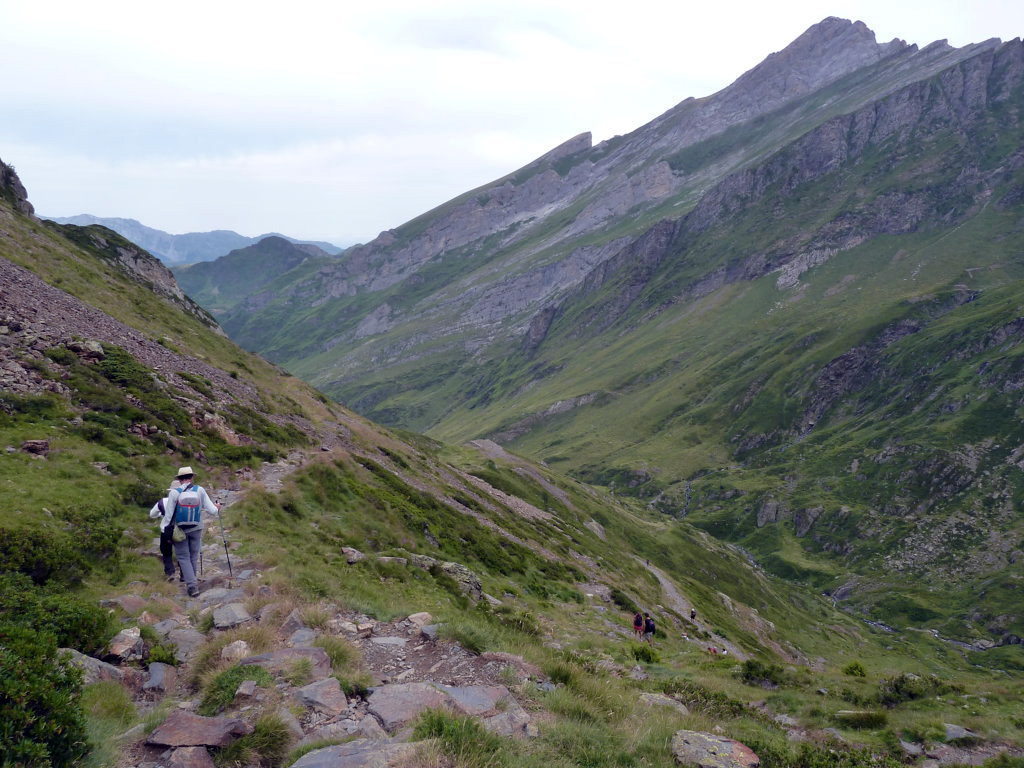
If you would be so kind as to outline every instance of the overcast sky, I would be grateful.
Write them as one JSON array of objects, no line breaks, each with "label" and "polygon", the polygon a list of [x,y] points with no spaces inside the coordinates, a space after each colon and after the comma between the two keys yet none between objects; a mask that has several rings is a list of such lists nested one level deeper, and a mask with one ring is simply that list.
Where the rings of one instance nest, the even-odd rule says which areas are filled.
[{"label": "overcast sky", "polygon": [[896,37],[921,45],[946,37],[954,45],[1022,35],[1024,3],[1019,0],[864,0],[752,2],[633,2],[402,0],[354,2],[177,0],[173,3],[0,0],[0,158],[17,168],[40,215],[123,216],[175,233],[223,228],[251,235],[272,231],[348,244],[369,239],[470,188],[506,174],[580,132],[593,131],[595,142],[636,128],[685,98],[713,93],[828,15],[863,20],[883,42]]}]

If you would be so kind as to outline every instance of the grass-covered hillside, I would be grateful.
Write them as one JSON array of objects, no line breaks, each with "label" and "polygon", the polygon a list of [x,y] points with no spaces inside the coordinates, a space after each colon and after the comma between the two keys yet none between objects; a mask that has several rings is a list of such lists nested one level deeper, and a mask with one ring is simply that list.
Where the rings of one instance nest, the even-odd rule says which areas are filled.
[{"label": "grass-covered hillside", "polygon": [[[0,762],[13,765],[123,765],[162,761],[165,748],[146,745],[178,711],[238,715],[253,732],[210,753],[219,765],[288,765],[324,741],[305,739],[325,721],[294,697],[314,672],[307,664],[258,673],[223,654],[230,642],[243,639],[251,655],[285,649],[296,622],[313,631],[353,709],[365,706],[372,689],[396,682],[373,641],[346,635],[347,618],[387,635],[408,615],[428,610],[439,627],[438,663],[457,657],[476,670],[487,652],[514,653],[525,676],[503,671],[500,680],[536,728],[526,740],[484,732],[477,722],[430,711],[385,743],[413,742],[417,760],[452,766],[584,765],[671,765],[670,736],[679,729],[719,730],[756,748],[767,766],[893,764],[901,739],[955,756],[986,757],[1024,740],[1013,655],[964,652],[928,634],[889,634],[837,611],[830,600],[754,567],[742,551],[630,498],[618,499],[483,442],[459,447],[379,428],[328,402],[307,386],[233,345],[200,318],[153,292],[130,266],[96,252],[0,202],[0,343],[4,361],[0,402],[0,555]],[[181,464],[192,464],[215,498],[230,504],[210,526],[206,568],[252,614],[240,628],[221,630],[215,602],[187,601],[179,585],[164,583],[147,512]],[[124,660],[117,677],[84,685],[57,647],[101,657],[115,630],[140,627],[142,661]],[[629,619],[636,607],[653,612],[661,628],[652,649],[629,640]],[[156,693],[139,689],[139,663],[177,665],[177,681]],[[237,575],[244,566],[251,581],[226,581],[216,539],[226,527]],[[232,696],[245,678],[264,692],[244,707]],[[291,626],[265,609],[271,602],[295,611]],[[676,705],[645,704],[640,694],[661,692]],[[968,736],[949,736],[944,722],[970,728]],[[708,646],[731,651],[713,658]]]}]

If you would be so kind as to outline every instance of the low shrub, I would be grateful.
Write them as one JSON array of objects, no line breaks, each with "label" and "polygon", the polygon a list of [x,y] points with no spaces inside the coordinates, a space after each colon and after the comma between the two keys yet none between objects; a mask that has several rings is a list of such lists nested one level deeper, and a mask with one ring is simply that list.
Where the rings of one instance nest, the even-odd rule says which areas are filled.
[{"label": "low shrub", "polygon": [[312,661],[308,658],[300,658],[294,660],[290,665],[284,675],[285,680],[293,686],[300,687],[309,683],[312,677]]},{"label": "low shrub", "polygon": [[617,588],[611,588],[610,593],[612,601],[621,609],[633,615],[641,610],[626,593]]},{"label": "low shrub", "polygon": [[131,725],[135,720],[137,715],[135,706],[128,692],[123,685],[114,681],[101,681],[84,687],[82,693],[82,708],[92,717],[112,722],[123,727]]},{"label": "low shrub", "polygon": [[655,684],[664,693],[676,696],[691,709],[698,710],[710,716],[731,718],[753,714],[744,702],[734,699],[719,691],[709,689],[699,684],[680,677],[663,679]]},{"label": "low shrub", "polygon": [[504,739],[484,729],[479,722],[467,717],[458,716],[441,710],[428,710],[421,715],[414,728],[414,738],[418,740],[431,739],[435,740],[441,752],[460,768],[498,768],[506,763],[507,748]]},{"label": "low shrub", "polygon": [[743,662],[740,672],[740,677],[745,684],[770,688],[782,686],[788,682],[788,676],[781,665],[766,663],[753,659]]},{"label": "low shrub", "polygon": [[762,768],[903,768],[903,764],[898,760],[888,755],[876,753],[869,749],[859,749],[836,743],[824,746],[808,743],[804,743],[794,746],[781,742],[764,740],[757,738],[749,738],[744,741],[760,758]]},{"label": "low shrub", "polygon": [[878,683],[877,701],[882,705],[891,708],[908,701],[959,692],[963,690],[960,686],[946,682],[933,675],[921,676],[909,673],[903,673],[884,679]]},{"label": "low shrub", "polygon": [[866,677],[866,671],[862,663],[858,661],[855,661],[848,664],[842,668],[843,674],[856,677]]},{"label": "low shrub", "polygon": [[240,684],[246,680],[252,680],[265,687],[273,687],[274,682],[271,674],[261,667],[254,665],[236,665],[218,674],[211,680],[204,693],[203,698],[197,710],[200,715],[208,716],[215,715],[229,706],[234,699],[235,692]]},{"label": "low shrub", "polygon": [[29,577],[19,573],[0,573],[0,621],[29,628],[38,633],[47,633],[53,636],[58,646],[74,648],[86,653],[101,651],[115,631],[111,616],[94,602],[79,597],[73,593],[59,592],[36,586]]},{"label": "low shrub", "polygon": [[0,766],[43,765],[57,767],[75,765],[88,751],[85,721],[81,705],[81,673],[66,660],[60,658],[52,635],[37,633],[27,628],[0,622],[0,713]]},{"label": "low shrub", "polygon": [[314,641],[314,645],[323,649],[331,662],[333,672],[343,672],[358,662],[360,656],[358,648],[343,639],[331,636],[319,636]]},{"label": "low shrub", "polygon": [[243,766],[259,766],[263,768],[275,768],[283,764],[288,754],[293,736],[287,725],[277,714],[262,715],[253,725],[253,731],[220,750],[215,757],[215,763],[220,768],[239,768]]},{"label": "low shrub", "polygon": [[628,651],[631,657],[637,661],[649,664],[654,664],[660,662],[660,657],[655,649],[649,645],[641,643],[635,643],[630,645]]},{"label": "low shrub", "polygon": [[865,710],[859,711],[847,711],[836,713],[833,717],[836,723],[840,726],[857,729],[879,729],[884,727],[887,723],[887,715],[884,711]]}]

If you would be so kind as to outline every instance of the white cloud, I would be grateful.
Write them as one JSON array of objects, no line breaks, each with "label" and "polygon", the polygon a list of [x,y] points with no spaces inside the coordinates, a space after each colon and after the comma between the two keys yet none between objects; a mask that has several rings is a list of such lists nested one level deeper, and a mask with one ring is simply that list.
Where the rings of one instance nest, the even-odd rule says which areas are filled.
[{"label": "white cloud", "polygon": [[13,75],[0,79],[0,157],[16,163],[39,210],[54,215],[82,212],[135,217],[148,224],[175,231],[227,227],[253,234],[272,229],[295,235],[365,240],[467,189],[513,170],[577,133],[592,129],[596,140],[634,129],[687,97],[719,89],[827,14],[863,19],[884,40],[897,36],[922,44],[947,36],[955,44],[1017,34],[1024,23],[1024,4],[993,0],[894,3],[877,0],[836,0],[830,8],[809,0],[792,0],[782,5],[747,2],[720,3],[500,0],[494,2],[387,0],[375,3],[178,1],[174,5],[113,1],[18,3],[0,0],[0,68]]}]

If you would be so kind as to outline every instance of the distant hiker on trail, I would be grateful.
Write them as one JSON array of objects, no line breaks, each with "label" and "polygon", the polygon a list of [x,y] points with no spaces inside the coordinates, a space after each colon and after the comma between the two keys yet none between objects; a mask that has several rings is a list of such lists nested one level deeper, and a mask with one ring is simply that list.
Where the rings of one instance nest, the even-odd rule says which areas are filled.
[{"label": "distant hiker on trail", "polygon": [[637,639],[641,639],[642,637],[644,626],[644,617],[638,610],[633,617],[633,625],[634,633]]},{"label": "distant hiker on trail", "polygon": [[695,609],[691,608],[690,615],[690,620],[693,621],[697,618],[696,617],[697,613]]},{"label": "distant hiker on trail", "polygon": [[653,644],[653,639],[656,629],[655,622],[649,613],[644,613],[644,620],[643,635],[642,639],[652,646]]},{"label": "distant hiker on trail", "polygon": [[180,487],[170,491],[165,502],[165,511],[161,523],[161,532],[170,529],[179,566],[187,586],[189,597],[196,597],[199,593],[196,571],[201,545],[203,528],[202,511],[219,515],[219,507],[212,502],[204,488],[194,483],[194,473],[190,465],[179,468],[176,479],[180,482]]},{"label": "distant hiker on trail", "polygon": [[[168,526],[166,530],[161,528],[159,546],[166,580],[170,582],[174,580],[175,574],[173,555],[172,527]],[[167,498],[166,496],[151,507],[149,514],[150,518],[161,518],[161,523],[167,507]],[[180,487],[180,482],[176,479],[171,482],[168,493]],[[180,580],[184,580],[179,571]]]}]

